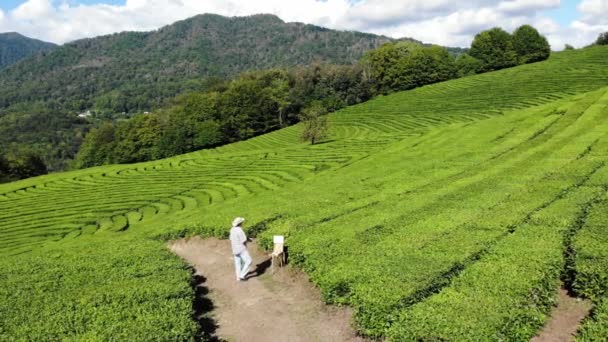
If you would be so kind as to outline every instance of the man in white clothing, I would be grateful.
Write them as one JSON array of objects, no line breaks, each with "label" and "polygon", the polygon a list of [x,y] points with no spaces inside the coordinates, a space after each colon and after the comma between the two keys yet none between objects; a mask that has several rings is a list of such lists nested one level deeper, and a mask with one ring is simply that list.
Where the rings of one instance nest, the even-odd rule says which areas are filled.
[{"label": "man in white clothing", "polygon": [[233,220],[232,227],[230,231],[230,240],[235,263],[236,277],[237,281],[245,280],[245,277],[249,271],[252,261],[246,246],[247,238],[241,226],[245,219],[241,217],[238,217]]}]

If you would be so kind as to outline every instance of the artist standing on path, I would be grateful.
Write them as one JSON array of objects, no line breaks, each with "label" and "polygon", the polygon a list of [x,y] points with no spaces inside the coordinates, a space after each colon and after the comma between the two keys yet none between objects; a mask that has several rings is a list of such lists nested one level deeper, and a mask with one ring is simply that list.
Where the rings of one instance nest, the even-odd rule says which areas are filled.
[{"label": "artist standing on path", "polygon": [[245,280],[245,277],[249,271],[252,261],[251,257],[249,254],[246,246],[247,238],[241,226],[245,219],[241,217],[238,217],[233,220],[232,227],[230,231],[230,239],[235,265],[237,281]]}]

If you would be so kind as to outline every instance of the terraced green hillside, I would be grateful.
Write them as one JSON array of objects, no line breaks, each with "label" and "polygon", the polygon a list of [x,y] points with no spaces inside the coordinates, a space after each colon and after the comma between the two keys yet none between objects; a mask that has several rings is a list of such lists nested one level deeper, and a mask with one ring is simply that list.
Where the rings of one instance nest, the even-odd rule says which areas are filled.
[{"label": "terraced green hillside", "polygon": [[597,304],[578,336],[582,341],[608,338],[608,264],[605,209],[608,202],[608,48],[598,47],[555,54],[548,61],[438,84],[380,98],[330,115],[333,137],[324,143],[312,146],[298,142],[300,127],[296,126],[228,146],[149,163],[103,167],[46,176],[0,186],[0,339],[75,338],[188,339],[200,333],[189,317],[192,297],[187,269],[162,246],[168,238],[193,234],[225,236],[232,216],[244,215],[264,245],[275,232],[287,235],[291,261],[305,270],[321,290],[326,302],[351,305],[355,310],[357,328],[365,335],[396,340],[527,340],[542,326],[561,282]]}]

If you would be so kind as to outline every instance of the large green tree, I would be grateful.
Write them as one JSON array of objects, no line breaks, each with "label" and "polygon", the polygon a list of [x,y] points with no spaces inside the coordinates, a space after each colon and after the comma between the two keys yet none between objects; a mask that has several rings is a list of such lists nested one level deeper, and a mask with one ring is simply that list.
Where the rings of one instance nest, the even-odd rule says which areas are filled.
[{"label": "large green tree", "polygon": [[484,72],[497,70],[517,65],[517,55],[513,47],[512,38],[509,33],[500,28],[496,27],[479,33],[475,36],[468,54],[482,62],[478,72]]},{"label": "large green tree", "polygon": [[173,106],[166,110],[161,111],[160,115],[163,128],[158,147],[162,156],[170,156],[217,145],[222,142],[222,138],[220,130],[218,103],[219,96],[219,92],[211,92],[207,93],[192,93],[178,98]]},{"label": "large green tree", "polygon": [[401,42],[397,43],[388,43],[379,48],[368,53],[362,60],[366,66],[379,92],[386,93],[392,91],[405,90],[450,79],[456,77],[456,67],[453,58],[446,49],[438,46],[425,47],[411,42]]},{"label": "large green tree", "polygon": [[107,122],[97,127],[92,129],[86,136],[76,156],[74,164],[76,168],[83,168],[110,163],[114,161],[115,131],[115,126],[111,123]]},{"label": "large green tree", "polygon": [[419,46],[412,48],[409,55],[397,62],[397,71],[394,82],[394,90],[404,90],[451,79],[456,77],[456,67],[454,59],[445,48],[437,46],[426,47]]},{"label": "large green tree", "polygon": [[596,41],[596,44],[599,45],[608,45],[608,32],[604,32],[599,35]]},{"label": "large green tree", "polygon": [[546,60],[549,56],[551,51],[550,46],[546,38],[539,33],[535,28],[529,25],[523,25],[515,30],[512,36],[513,47],[517,55],[519,64],[531,63]]},{"label": "large green tree", "polygon": [[6,153],[6,155],[0,155],[0,181],[11,181],[42,175],[47,173],[47,167],[38,153],[31,148],[17,145],[13,145]]},{"label": "large green tree", "polygon": [[393,90],[402,88],[399,77],[402,73],[403,64],[399,62],[406,60],[413,50],[419,47],[416,44],[409,42],[399,42],[395,43],[387,43],[375,50],[370,51],[363,57],[362,61],[368,68],[370,74],[374,81],[378,92],[387,93]]},{"label": "large green tree", "polygon": [[157,159],[161,156],[158,150],[158,141],[161,135],[161,126],[157,115],[153,114],[142,114],[136,116],[130,120],[120,122],[117,126],[115,136],[117,142],[115,146],[114,157],[116,162],[121,163],[129,163]]},{"label": "large green tree", "polygon": [[302,112],[300,116],[303,127],[301,138],[304,141],[309,141],[313,145],[326,138],[327,138],[329,130],[327,117],[323,115],[325,111],[323,107],[319,104],[315,104]]},{"label": "large green tree", "polygon": [[2,155],[0,155],[0,183],[5,182],[10,180],[10,169],[8,160]]}]

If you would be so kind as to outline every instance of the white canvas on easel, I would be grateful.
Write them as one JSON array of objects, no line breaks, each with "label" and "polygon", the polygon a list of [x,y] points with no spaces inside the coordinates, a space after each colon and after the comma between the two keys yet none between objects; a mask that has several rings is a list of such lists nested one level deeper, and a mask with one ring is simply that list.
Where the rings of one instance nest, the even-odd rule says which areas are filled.
[{"label": "white canvas on easel", "polygon": [[284,236],[280,235],[276,235],[274,236],[273,237],[273,244],[274,244],[272,253],[270,254],[271,258],[271,263],[272,271],[274,274],[274,260],[275,258],[279,258],[281,267],[284,263]]}]

